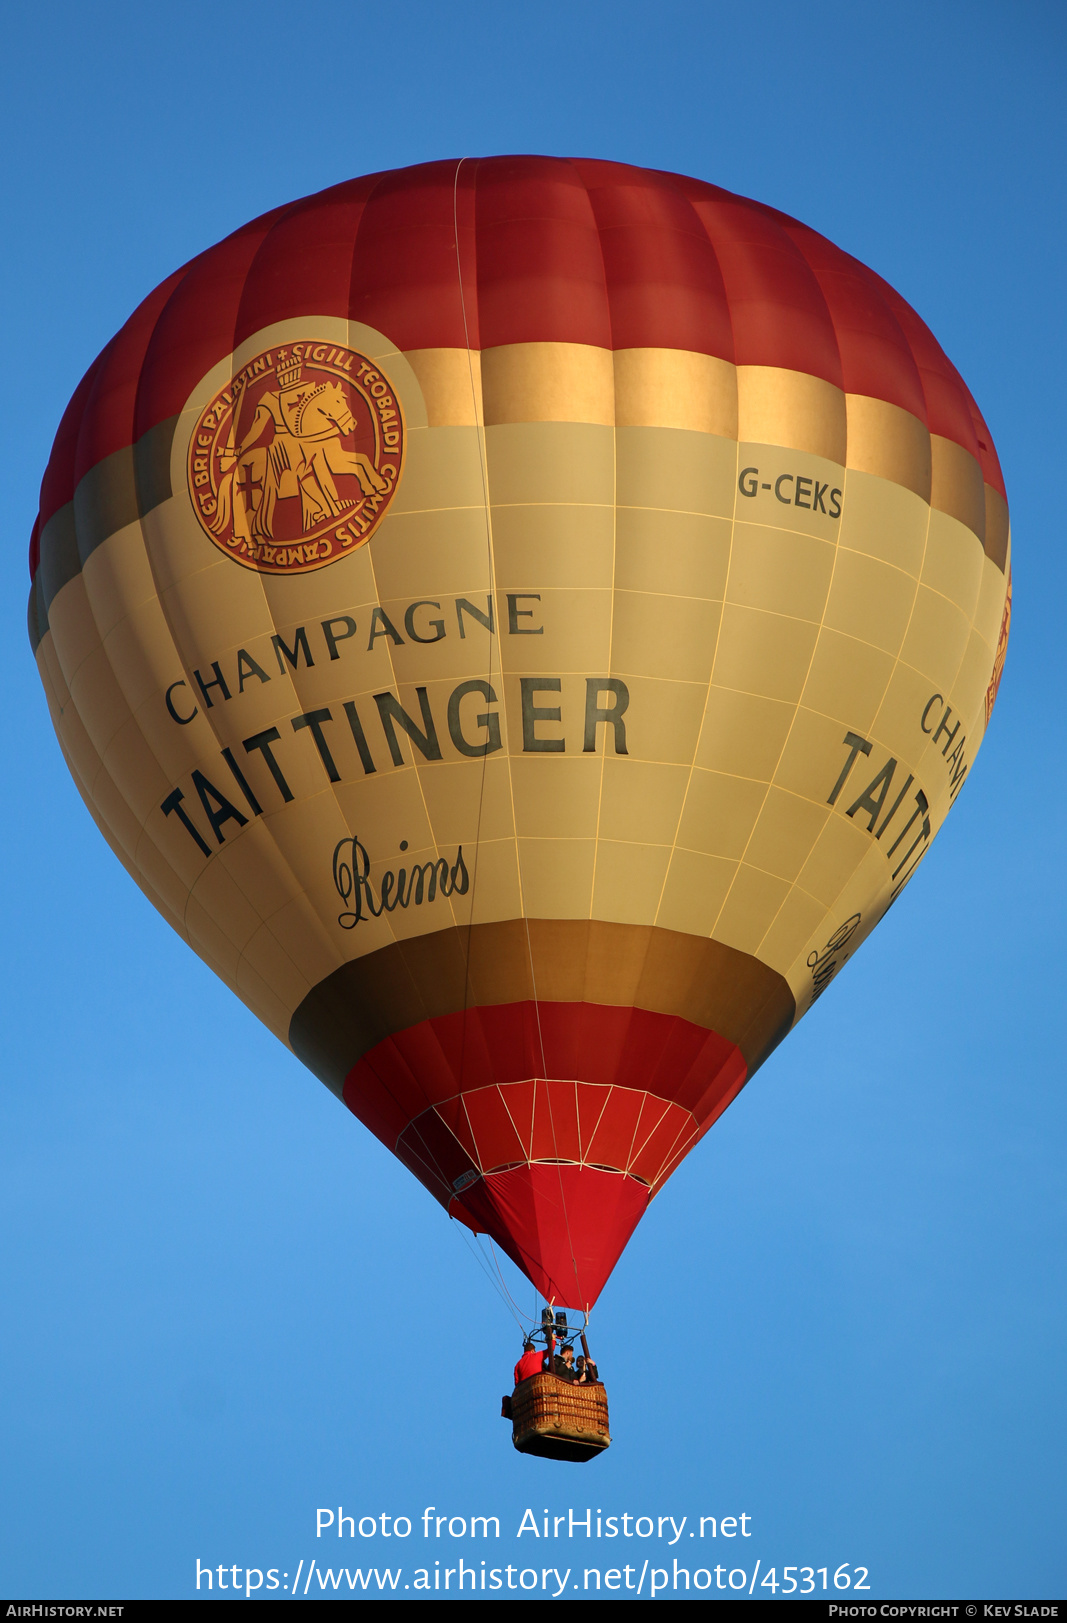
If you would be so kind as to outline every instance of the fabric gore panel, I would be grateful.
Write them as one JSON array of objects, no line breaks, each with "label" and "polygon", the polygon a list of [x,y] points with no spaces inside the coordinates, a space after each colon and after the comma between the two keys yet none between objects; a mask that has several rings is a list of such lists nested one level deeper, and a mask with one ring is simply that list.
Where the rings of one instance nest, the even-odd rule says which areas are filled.
[{"label": "fabric gore panel", "polygon": [[[532,1141],[536,1087],[533,1080],[501,1086],[499,1092],[523,1149],[523,1157],[530,1160]],[[493,1164],[491,1151],[487,1150],[490,1157],[489,1165]]]},{"label": "fabric gore panel", "polygon": [[585,182],[599,233],[609,303],[612,348],[655,347],[683,349],[734,361],[734,345],[729,302],[714,247],[696,211],[680,189],[667,185],[649,186],[647,172],[625,166],[577,161],[574,166]]},{"label": "fabric gore panel", "polygon": [[271,224],[288,210],[280,209],[249,224],[192,262],[162,310],[147,348],[141,370],[134,422],[134,439],[139,438],[157,424],[181,411],[194,387],[209,370],[233,351],[236,323],[248,271]]},{"label": "fabric gore panel", "polygon": [[477,297],[482,348],[544,340],[612,347],[612,338],[600,241],[589,197],[573,165],[552,159],[524,158],[481,163],[477,195]]},{"label": "fabric gore panel", "polygon": [[103,353],[87,398],[77,438],[73,472],[75,486],[96,466],[106,458],[132,445],[135,438],[135,411],[139,379],[146,352],[160,315],[185,275],[184,267],[172,275],[144,299]]},{"label": "fabric gore panel", "polygon": [[[39,503],[38,525],[41,530],[59,509],[72,501],[75,487],[75,460],[85,406],[90,396],[97,372],[106,361],[110,345],[97,357],[81,379],[62,416],[42,481]],[[31,580],[39,563],[39,553],[31,552]]]},{"label": "fabric gore panel", "polygon": [[378,177],[361,216],[352,264],[349,314],[389,335],[401,350],[467,345],[458,285],[454,221],[455,160],[417,166]]},{"label": "fabric gore panel", "polygon": [[[529,1159],[529,1134],[522,1140],[502,1090],[494,1086],[473,1091],[464,1095],[464,1102],[477,1150],[477,1157],[482,1168],[506,1167]],[[509,1094],[514,1095],[516,1089],[508,1089]]]},{"label": "fabric gore panel", "polygon": [[980,461],[980,454],[971,411],[970,395],[959,374],[924,323],[900,295],[878,278],[888,302],[905,333],[921,378],[926,406],[926,419],[930,433],[952,440]]},{"label": "fabric gore panel", "polygon": [[531,1160],[543,1160],[580,1161],[581,1151],[576,1095],[578,1084],[574,1082],[539,1079],[536,1086],[536,1100]]},{"label": "fabric gore panel", "polygon": [[842,387],[841,365],[833,323],[815,275],[800,249],[779,223],[740,198],[725,197],[713,199],[694,198],[694,208],[705,225],[721,269],[729,303],[737,364],[778,367],[814,375]]},{"label": "fabric gore panel", "polygon": [[612,1170],[623,1170],[628,1166],[644,1101],[644,1093],[631,1089],[613,1089],[586,1151],[589,1164]]},{"label": "fabric gore panel", "polygon": [[841,364],[842,386],[847,393],[878,397],[898,406],[926,422],[926,403],[918,367],[907,337],[877,281],[866,268],[813,231],[796,225],[785,229],[803,253],[817,281],[832,321]]},{"label": "fabric gore panel", "polygon": [[285,213],[262,240],[249,267],[241,295],[234,331],[234,345],[271,325],[309,312],[348,318],[354,246],[366,200],[375,183],[375,176],[346,183],[305,201]]}]

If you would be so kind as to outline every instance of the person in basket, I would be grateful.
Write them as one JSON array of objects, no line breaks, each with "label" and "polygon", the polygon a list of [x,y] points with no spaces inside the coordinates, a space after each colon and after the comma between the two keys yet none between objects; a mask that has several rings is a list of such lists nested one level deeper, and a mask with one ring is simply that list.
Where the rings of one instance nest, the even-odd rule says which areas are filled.
[{"label": "person in basket", "polygon": [[544,1355],[537,1350],[533,1342],[527,1338],[524,1342],[522,1356],[515,1366],[514,1371],[514,1383],[516,1387],[523,1381],[534,1375],[542,1372],[544,1361]]}]

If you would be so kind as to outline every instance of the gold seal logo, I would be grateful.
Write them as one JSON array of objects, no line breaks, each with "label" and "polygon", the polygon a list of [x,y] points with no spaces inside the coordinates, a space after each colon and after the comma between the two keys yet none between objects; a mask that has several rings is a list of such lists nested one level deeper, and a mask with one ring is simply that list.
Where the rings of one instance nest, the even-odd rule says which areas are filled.
[{"label": "gold seal logo", "polygon": [[189,442],[188,484],[198,519],[214,545],[245,567],[268,573],[303,573],[326,566],[366,542],[380,523],[395,492],[403,465],[405,429],[397,393],[381,368],[355,350],[325,343],[292,343],[260,353],[215,395],[200,415]]}]

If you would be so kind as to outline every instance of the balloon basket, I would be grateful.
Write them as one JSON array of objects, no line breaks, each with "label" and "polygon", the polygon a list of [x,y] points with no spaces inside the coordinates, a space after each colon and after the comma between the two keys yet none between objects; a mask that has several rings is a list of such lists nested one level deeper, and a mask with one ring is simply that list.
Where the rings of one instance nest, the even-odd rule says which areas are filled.
[{"label": "balloon basket", "polygon": [[606,1392],[601,1382],[579,1386],[549,1373],[534,1374],[516,1388],[510,1401],[514,1448],[522,1453],[571,1462],[586,1462],[603,1452],[611,1443]]}]

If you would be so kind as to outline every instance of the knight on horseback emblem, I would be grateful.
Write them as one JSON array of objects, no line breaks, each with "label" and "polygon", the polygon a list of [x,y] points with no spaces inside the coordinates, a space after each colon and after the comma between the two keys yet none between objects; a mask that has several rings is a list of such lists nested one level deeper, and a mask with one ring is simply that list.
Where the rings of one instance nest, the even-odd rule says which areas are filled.
[{"label": "knight on horseback emblem", "polygon": [[403,418],[394,389],[379,368],[352,349],[306,342],[271,350],[249,362],[203,413],[191,437],[189,457],[190,491],[202,526],[220,548],[248,567],[280,573],[319,567],[366,541],[379,522],[397,485],[403,454]]}]

